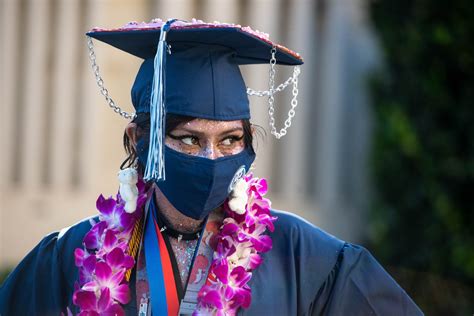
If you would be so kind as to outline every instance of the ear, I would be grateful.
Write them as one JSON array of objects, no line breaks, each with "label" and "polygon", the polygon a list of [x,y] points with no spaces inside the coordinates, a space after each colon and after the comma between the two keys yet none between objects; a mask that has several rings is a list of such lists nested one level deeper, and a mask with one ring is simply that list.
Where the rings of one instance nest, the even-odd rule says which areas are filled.
[{"label": "ear", "polygon": [[125,132],[128,137],[129,137],[131,145],[133,146],[136,151],[136,145],[138,140],[137,125],[136,123],[130,122],[125,129]]}]

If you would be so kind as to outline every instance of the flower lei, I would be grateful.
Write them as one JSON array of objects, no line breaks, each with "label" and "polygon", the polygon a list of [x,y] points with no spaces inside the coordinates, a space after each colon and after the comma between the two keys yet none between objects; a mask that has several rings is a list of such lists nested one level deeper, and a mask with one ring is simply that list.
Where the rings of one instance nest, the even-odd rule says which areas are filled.
[{"label": "flower lei", "polygon": [[[96,203],[99,213],[99,222],[91,221],[92,228],[85,236],[83,242],[83,248],[75,248],[75,265],[79,268],[79,279],[76,283],[72,302],[80,308],[80,315],[126,315],[120,304],[127,304],[131,298],[126,271],[132,268],[135,264],[134,258],[127,253],[129,244],[135,224],[142,218],[142,207],[146,201],[145,183],[137,178],[136,172],[132,169],[125,169],[118,174],[121,182],[120,190],[115,199],[111,197],[107,199],[100,195]],[[120,177],[128,177],[125,181]]]},{"label": "flower lei", "polygon": [[231,198],[224,204],[224,208],[226,217],[218,235],[218,242],[206,283],[198,294],[198,305],[193,315],[235,315],[240,307],[249,308],[251,301],[251,290],[248,284],[252,276],[252,271],[262,264],[263,260],[258,253],[264,253],[272,249],[272,239],[264,233],[268,228],[271,232],[275,231],[273,222],[278,218],[271,216],[270,211],[271,204],[269,200],[263,197],[267,191],[267,183],[265,179],[255,178],[250,174],[239,180],[234,188]]},{"label": "flower lei", "polygon": [[[249,308],[251,301],[251,290],[248,284],[252,275],[252,271],[262,264],[263,260],[258,253],[264,253],[272,249],[272,239],[263,233],[267,230],[274,231],[274,222],[277,218],[270,215],[271,202],[263,196],[267,193],[267,183],[265,179],[254,178],[251,174],[243,177],[236,184],[230,198],[224,204],[225,219],[218,235],[218,240],[213,259],[206,282],[198,294],[198,305],[193,315],[235,315],[240,307]],[[145,183],[141,180],[135,181],[137,192],[131,195],[127,185],[122,185],[115,199],[111,197],[107,199],[100,195],[96,203],[99,213],[99,222],[91,221],[92,227],[83,239],[83,248],[75,248],[75,263],[79,270],[79,279],[76,283],[72,302],[80,308],[79,316],[108,314],[115,315],[126,315],[121,305],[126,304],[132,299],[125,272],[135,265],[135,259],[126,252],[135,226],[142,216],[142,208],[146,200]],[[129,168],[121,172],[131,172]],[[131,204],[136,211],[131,210]]]}]

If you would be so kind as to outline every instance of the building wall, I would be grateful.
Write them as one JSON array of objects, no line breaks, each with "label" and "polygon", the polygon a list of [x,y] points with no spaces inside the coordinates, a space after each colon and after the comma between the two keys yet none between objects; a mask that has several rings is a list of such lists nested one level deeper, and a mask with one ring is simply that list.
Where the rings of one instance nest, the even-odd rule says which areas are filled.
[{"label": "building wall", "polygon": [[[274,207],[295,212],[334,234],[352,241],[361,240],[364,236],[365,212],[369,189],[367,181],[367,150],[370,144],[370,112],[364,77],[378,60],[376,45],[365,16],[365,5],[363,0],[312,1],[308,0],[137,0],[2,0],[0,4],[2,21],[1,32],[1,126],[2,135],[0,217],[0,267],[16,264],[45,234],[60,229],[95,213],[95,200],[99,193],[114,194],[117,189],[116,175],[124,156],[121,141],[126,121],[111,111],[97,88],[88,58],[87,42],[84,33],[93,26],[118,27],[129,21],[149,21],[152,17],[190,19],[194,17],[204,20],[239,23],[269,33],[272,39],[300,52],[305,60],[299,82],[299,103],[293,123],[287,136],[278,142],[269,134],[267,100],[251,97],[253,122],[265,128],[268,136],[258,139],[256,175],[268,177]],[[97,60],[107,88],[114,100],[127,111],[132,111],[129,92],[140,63],[139,59],[95,41]],[[248,86],[261,90],[268,88],[268,65],[242,67]],[[278,126],[282,126],[291,100],[291,87],[277,97],[276,113]],[[291,73],[292,69],[282,66],[277,69],[277,83],[284,81]]]}]

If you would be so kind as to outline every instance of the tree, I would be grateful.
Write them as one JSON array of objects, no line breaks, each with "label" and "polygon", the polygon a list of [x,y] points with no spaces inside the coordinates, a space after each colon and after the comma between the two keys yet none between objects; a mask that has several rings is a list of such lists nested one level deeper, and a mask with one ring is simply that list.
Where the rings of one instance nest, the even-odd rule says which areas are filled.
[{"label": "tree", "polygon": [[[372,214],[374,232],[372,242],[376,254],[384,264],[427,272],[440,278],[453,280],[471,295],[470,289],[474,284],[474,49],[474,3],[470,0],[430,1],[385,0],[371,3],[370,10],[373,22],[378,33],[385,56],[384,75],[376,78],[373,85],[373,99],[376,125],[374,146],[372,155],[374,184],[375,190]],[[440,313],[446,311],[462,313],[459,307],[451,306],[452,302],[430,302],[434,297],[425,291],[422,296],[419,288],[425,280],[421,278],[416,281],[406,281],[414,286],[409,292],[427,313],[435,305],[431,312]],[[474,297],[470,297],[464,307],[470,314],[474,309]]]}]

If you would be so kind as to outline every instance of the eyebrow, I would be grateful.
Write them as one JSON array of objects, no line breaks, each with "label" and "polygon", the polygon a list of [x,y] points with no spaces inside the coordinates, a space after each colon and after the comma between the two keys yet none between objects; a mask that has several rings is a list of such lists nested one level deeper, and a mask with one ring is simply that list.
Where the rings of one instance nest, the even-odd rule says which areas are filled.
[{"label": "eyebrow", "polygon": [[[206,134],[197,130],[189,129],[183,126],[184,127],[179,127],[174,130],[180,130],[199,136],[203,136]],[[231,128],[220,133],[219,136],[230,134],[237,131],[242,131],[243,133],[243,128],[241,127],[234,127],[236,128]],[[170,134],[174,131],[173,129]]]}]

